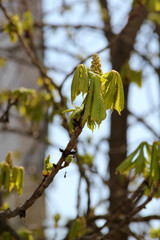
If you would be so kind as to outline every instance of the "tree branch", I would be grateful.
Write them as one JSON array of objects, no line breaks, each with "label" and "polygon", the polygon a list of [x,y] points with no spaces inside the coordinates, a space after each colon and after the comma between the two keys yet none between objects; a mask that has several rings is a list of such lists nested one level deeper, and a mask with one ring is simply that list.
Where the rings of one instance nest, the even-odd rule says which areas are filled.
[{"label": "tree branch", "polygon": [[40,184],[33,193],[29,199],[27,199],[23,205],[17,207],[13,210],[8,209],[3,212],[0,212],[0,217],[7,218],[12,218],[18,215],[21,217],[25,217],[26,210],[32,206],[36,201],[39,197],[41,197],[44,191],[50,184],[61,168],[62,164],[65,162],[65,158],[68,156],[75,145],[78,137],[81,133],[83,128],[81,122],[80,122],[79,126],[76,127],[74,132],[68,144],[63,152],[61,157],[58,162],[56,166],[56,168],[54,168],[49,176],[45,178],[45,176],[42,180]]}]

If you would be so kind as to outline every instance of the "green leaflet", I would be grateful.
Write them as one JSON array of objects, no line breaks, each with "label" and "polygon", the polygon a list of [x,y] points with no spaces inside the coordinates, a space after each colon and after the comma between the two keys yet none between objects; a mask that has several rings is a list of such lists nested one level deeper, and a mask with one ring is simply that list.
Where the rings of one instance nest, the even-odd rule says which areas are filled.
[{"label": "green leaflet", "polygon": [[92,77],[94,83],[93,96],[93,101],[91,111],[91,119],[93,118],[94,122],[95,121],[99,126],[100,124],[106,117],[106,111],[104,103],[101,92],[101,85],[100,78],[96,75]]},{"label": "green leaflet", "polygon": [[90,118],[92,117],[90,115],[87,120],[87,124],[88,128],[89,128],[93,131],[96,124],[94,120]]},{"label": "green leaflet", "polygon": [[132,161],[134,157],[137,153],[139,149],[139,147],[137,147],[137,149],[130,154],[117,168],[116,171],[121,173],[131,170],[133,167],[134,169],[135,163],[136,162],[132,162]]},{"label": "green leaflet", "polygon": [[159,161],[160,163],[159,151],[158,151],[160,148],[158,150],[158,147],[157,142],[154,142],[152,147],[151,160],[151,169],[150,176],[150,180],[153,180],[153,182],[157,182],[160,178],[160,166]]},{"label": "green leaflet", "polygon": [[[160,141],[155,141],[152,146],[146,142],[142,142],[135,151],[128,156],[117,168],[116,171],[121,173],[125,173],[130,171],[131,169],[135,168],[135,173],[140,174],[138,175],[142,174],[144,178],[148,177],[149,175],[149,179],[150,187],[149,185],[145,191],[146,196],[147,195],[150,194],[152,187],[155,187],[155,185],[160,179]],[[144,153],[144,147],[146,147],[146,152],[148,156],[148,159],[145,158]],[[156,191],[158,192],[153,196],[155,197],[159,197],[160,195],[160,191]],[[138,152],[139,151],[138,157],[133,161],[133,159]]]},{"label": "green leaflet", "polygon": [[81,92],[82,92],[82,96],[83,95],[88,92],[89,82],[88,72],[88,68],[83,64],[79,64],[81,65],[78,65],[73,78],[71,86],[71,98],[72,104],[73,102],[80,93]]},{"label": "green leaflet", "polygon": [[24,168],[23,167],[19,167],[18,173],[19,175],[19,181],[17,187],[17,191],[20,196],[23,192],[23,188],[24,174]]},{"label": "green leaflet", "polygon": [[78,65],[75,72],[72,82],[71,87],[71,98],[72,104],[73,102],[80,93],[79,88],[79,79],[80,71],[79,73],[80,67],[79,65]]},{"label": "green leaflet", "polygon": [[12,179],[16,187],[17,185],[18,187],[18,180],[19,182],[18,177],[18,169],[20,168],[16,167],[13,167],[13,170]]},{"label": "green leaflet", "polygon": [[124,97],[123,86],[121,78],[118,72],[114,70],[111,71],[103,75],[101,79],[102,81],[103,97],[106,110],[110,108],[113,110],[114,109],[116,109],[120,116],[121,111],[123,110],[124,104]]},{"label": "green leaflet", "polygon": [[78,88],[81,93],[82,91],[82,95],[83,95],[88,92],[89,82],[88,72],[88,68],[83,64],[79,65],[81,66],[81,69],[79,69],[83,72],[80,73],[80,77],[79,88]]},{"label": "green leaflet", "polygon": [[[104,102],[106,110],[108,110],[113,104],[114,99],[116,91],[116,86],[115,75],[111,72],[112,79],[108,79],[105,84],[105,91],[103,95]],[[109,74],[108,77],[109,78],[110,78]]]},{"label": "green leaflet", "polygon": [[94,81],[95,80],[91,79],[90,84],[89,91],[85,99],[84,100],[85,105],[83,118],[82,123],[82,124],[86,124],[85,123],[90,115],[91,114],[91,110],[93,98],[94,90]]},{"label": "green leaflet", "polygon": [[136,173],[140,175],[140,174],[144,172],[145,164],[146,160],[144,156],[143,150],[143,146],[145,145],[142,145],[140,149],[140,152],[138,156],[135,161],[135,167]]},{"label": "green leaflet", "polygon": [[118,112],[120,116],[121,114],[122,109],[123,111],[124,105],[124,94],[122,81],[120,76],[118,72],[114,71],[116,75],[116,87],[117,85],[115,96],[115,101],[113,105],[113,106]]},{"label": "green leaflet", "polygon": [[24,174],[24,168],[22,167],[16,167],[15,169],[14,167],[14,172],[12,173],[14,173],[13,177],[14,181],[17,191],[17,192],[20,196],[23,192],[23,188]]},{"label": "green leaflet", "polygon": [[4,189],[7,191],[9,191],[10,179],[10,168],[8,164],[4,163],[2,167],[1,171],[3,171],[4,176],[5,174],[4,181]]}]

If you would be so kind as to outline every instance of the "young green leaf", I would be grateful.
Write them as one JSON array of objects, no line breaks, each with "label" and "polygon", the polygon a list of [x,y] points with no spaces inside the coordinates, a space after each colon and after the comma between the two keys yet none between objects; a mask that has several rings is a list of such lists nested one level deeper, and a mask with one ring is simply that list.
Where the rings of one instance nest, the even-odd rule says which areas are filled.
[{"label": "young green leaf", "polygon": [[145,166],[145,164],[146,160],[144,156],[143,147],[145,145],[141,145],[140,150],[140,152],[138,156],[135,161],[135,165],[136,173],[140,175],[142,173],[143,173]]},{"label": "young green leaf", "polygon": [[116,91],[116,81],[115,76],[112,71],[107,74],[105,74],[105,76],[107,80],[105,83],[104,87],[105,87],[104,93],[103,96],[105,107],[107,111],[113,104]]},{"label": "young green leaf", "polygon": [[130,154],[117,168],[116,171],[121,173],[131,170],[133,167],[134,169],[135,163],[134,161],[133,163],[133,159],[134,157],[137,153],[139,149],[139,145],[137,148],[137,149]]},{"label": "young green leaf", "polygon": [[153,182],[157,182],[160,178],[160,167],[158,155],[159,155],[158,151],[157,144],[158,143],[154,142],[152,147],[151,162],[151,169],[150,180],[153,180]]},{"label": "young green leaf", "polygon": [[3,185],[5,190],[8,191],[9,191],[10,181],[10,168],[8,164],[4,163],[3,165],[3,169],[4,173],[3,174],[5,175],[4,180],[4,185]]},{"label": "young green leaf", "polygon": [[124,105],[124,94],[122,81],[120,76],[118,72],[114,71],[114,73],[116,76],[116,83],[117,89],[116,87],[115,100],[113,106],[118,112],[120,116],[121,114],[122,109],[123,111]]},{"label": "young green leaf", "polygon": [[80,65],[78,65],[75,72],[72,82],[71,87],[71,98],[72,104],[73,102],[80,93],[79,88],[79,82],[80,78],[79,80],[80,74]]},{"label": "young green leaf", "polygon": [[94,84],[93,91],[93,100],[91,110],[91,119],[93,119],[99,126],[100,124],[106,117],[106,111],[104,103],[101,92],[101,84],[100,79],[99,77],[95,75],[92,79],[93,79]]},{"label": "young green leaf", "polygon": [[93,100],[93,96],[94,92],[93,93],[94,89],[94,81],[95,80],[91,79],[89,90],[88,94],[87,94],[85,99],[84,100],[85,107],[84,108],[84,113],[83,117],[82,124],[86,124],[85,123],[90,115],[91,113],[92,104]]},{"label": "young green leaf", "polygon": [[80,69],[82,72],[80,74],[79,88],[78,89],[81,93],[82,91],[82,95],[83,95],[88,92],[89,83],[88,68],[83,64],[81,64],[81,68]]},{"label": "young green leaf", "polygon": [[23,192],[23,188],[24,174],[24,168],[23,167],[19,167],[18,170],[18,175],[17,190],[17,191],[20,196]]}]

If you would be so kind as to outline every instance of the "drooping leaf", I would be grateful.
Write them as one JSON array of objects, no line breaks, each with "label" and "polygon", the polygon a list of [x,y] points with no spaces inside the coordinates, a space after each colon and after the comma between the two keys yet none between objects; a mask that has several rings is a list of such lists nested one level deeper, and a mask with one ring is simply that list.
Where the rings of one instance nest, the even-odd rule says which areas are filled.
[{"label": "drooping leaf", "polygon": [[105,83],[104,90],[105,88],[104,92],[103,97],[106,110],[108,110],[113,104],[114,98],[116,91],[116,86],[115,75],[111,72],[107,74],[106,77],[107,81]]},{"label": "drooping leaf", "polygon": [[94,87],[93,88],[93,100],[91,110],[91,119],[93,119],[99,126],[100,124],[106,117],[106,111],[104,103],[101,92],[101,85],[100,78],[97,76],[93,76]]},{"label": "drooping leaf", "polygon": [[124,105],[124,95],[123,86],[122,82],[121,77],[118,72],[115,71],[116,77],[116,87],[115,100],[113,104],[113,108],[117,110],[119,114],[120,116],[121,114],[122,109],[123,111]]},{"label": "drooping leaf", "polygon": [[83,117],[82,124],[86,124],[85,123],[90,115],[91,113],[93,99],[94,89],[94,81],[95,80],[91,79],[89,90],[88,94],[87,94],[85,99],[84,100],[85,105],[84,109],[84,113]]}]

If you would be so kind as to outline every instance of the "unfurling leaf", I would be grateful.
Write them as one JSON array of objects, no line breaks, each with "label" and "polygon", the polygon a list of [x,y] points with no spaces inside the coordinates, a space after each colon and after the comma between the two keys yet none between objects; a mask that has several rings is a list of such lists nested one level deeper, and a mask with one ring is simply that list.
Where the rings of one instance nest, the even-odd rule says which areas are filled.
[{"label": "unfurling leaf", "polygon": [[50,162],[50,155],[48,155],[44,160],[44,168],[43,173],[42,171],[43,176],[47,176],[50,175],[51,171],[52,173],[53,168],[53,164],[51,163]]},{"label": "unfurling leaf", "polygon": [[69,119],[70,120],[69,123],[69,128],[73,133],[75,129],[75,128],[79,123],[81,118],[83,109],[77,106],[75,106],[75,109],[69,109],[62,112],[65,113],[72,112]]}]

